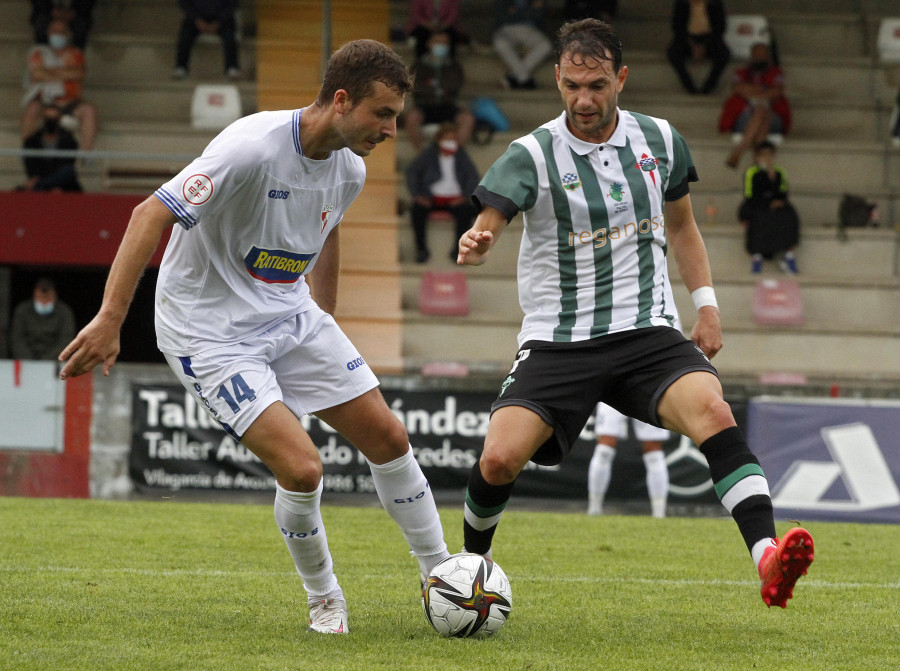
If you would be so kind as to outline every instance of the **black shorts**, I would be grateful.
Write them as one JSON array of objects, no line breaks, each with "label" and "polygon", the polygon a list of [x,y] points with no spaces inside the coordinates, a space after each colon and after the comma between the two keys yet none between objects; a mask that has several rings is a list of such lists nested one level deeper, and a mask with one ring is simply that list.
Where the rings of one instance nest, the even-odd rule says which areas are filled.
[{"label": "black shorts", "polygon": [[525,407],[535,412],[554,429],[554,436],[541,446],[531,460],[542,465],[556,465],[566,456],[599,402],[605,402],[625,415],[661,427],[656,411],[659,400],[667,388],[681,376],[694,371],[718,373],[698,346],[673,328],[661,326],[626,331],[572,343],[529,341],[522,346],[496,400],[492,405],[492,413],[501,407],[513,405]]}]

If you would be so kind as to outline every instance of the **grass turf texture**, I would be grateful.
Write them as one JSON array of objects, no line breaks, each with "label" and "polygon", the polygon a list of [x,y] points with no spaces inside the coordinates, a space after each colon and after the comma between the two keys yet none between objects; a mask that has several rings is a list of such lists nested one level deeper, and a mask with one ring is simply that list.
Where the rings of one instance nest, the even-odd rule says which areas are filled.
[{"label": "grass turf texture", "polygon": [[[417,567],[392,521],[380,508],[324,507],[323,512],[338,575],[350,605],[350,636],[307,635],[305,594],[274,523],[270,506],[0,498],[0,669],[413,669],[694,669],[896,669],[900,636],[900,527],[815,523],[807,525],[817,542],[816,560],[786,610],[765,608],[749,556],[733,523],[727,519],[600,517],[508,509],[495,540],[495,557],[510,577],[515,601],[510,620],[497,636],[483,641],[440,638],[423,618],[417,592]],[[456,550],[461,546],[461,507],[440,510],[449,545]]]}]

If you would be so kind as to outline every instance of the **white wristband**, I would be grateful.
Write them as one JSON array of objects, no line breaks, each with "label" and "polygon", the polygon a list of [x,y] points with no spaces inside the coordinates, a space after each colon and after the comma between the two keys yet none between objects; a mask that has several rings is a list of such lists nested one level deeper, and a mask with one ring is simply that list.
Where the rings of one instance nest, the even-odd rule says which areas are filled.
[{"label": "white wristband", "polygon": [[691,294],[696,310],[706,306],[711,306],[718,309],[715,293],[713,287],[709,286],[703,286],[693,291]]}]

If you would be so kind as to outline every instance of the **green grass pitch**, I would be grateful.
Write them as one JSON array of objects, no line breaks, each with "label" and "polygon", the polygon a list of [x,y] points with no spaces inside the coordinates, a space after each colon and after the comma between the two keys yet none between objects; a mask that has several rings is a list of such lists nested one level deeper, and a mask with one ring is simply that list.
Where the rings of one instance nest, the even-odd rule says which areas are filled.
[{"label": "green grass pitch", "polygon": [[[417,567],[392,520],[379,508],[327,506],[322,510],[338,576],[349,602],[351,633],[347,637],[305,634],[307,611],[301,584],[274,524],[271,506],[157,502],[120,502],[0,498],[0,670],[136,669],[363,669],[408,670],[503,669],[534,671],[549,669],[893,669],[900,656],[900,526],[807,523],[816,541],[816,560],[785,610],[764,607],[750,558],[733,523],[727,519],[604,517],[517,510],[511,503],[495,539],[495,559],[510,576],[515,604],[509,621],[496,637],[484,640],[441,639],[422,615],[417,588]],[[450,549],[461,547],[461,508],[440,509]]]}]

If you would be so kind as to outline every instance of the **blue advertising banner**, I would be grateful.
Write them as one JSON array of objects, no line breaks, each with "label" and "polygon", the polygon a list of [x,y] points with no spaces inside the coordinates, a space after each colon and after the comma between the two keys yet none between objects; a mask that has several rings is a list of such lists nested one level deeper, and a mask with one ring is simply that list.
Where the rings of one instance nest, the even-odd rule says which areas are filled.
[{"label": "blue advertising banner", "polygon": [[883,523],[900,523],[900,402],[895,401],[758,397],[749,402],[747,424],[748,442],[759,459],[768,479],[777,516],[782,518]]}]

